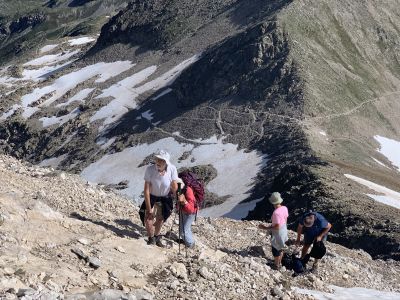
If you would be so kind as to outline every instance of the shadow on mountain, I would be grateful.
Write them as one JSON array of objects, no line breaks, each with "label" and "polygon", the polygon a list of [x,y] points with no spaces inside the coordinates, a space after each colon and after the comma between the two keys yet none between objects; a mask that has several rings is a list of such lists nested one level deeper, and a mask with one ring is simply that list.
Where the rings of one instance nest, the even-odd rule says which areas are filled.
[{"label": "shadow on mountain", "polygon": [[68,6],[69,7],[77,7],[85,5],[85,4],[93,1],[95,0],[72,0]]}]

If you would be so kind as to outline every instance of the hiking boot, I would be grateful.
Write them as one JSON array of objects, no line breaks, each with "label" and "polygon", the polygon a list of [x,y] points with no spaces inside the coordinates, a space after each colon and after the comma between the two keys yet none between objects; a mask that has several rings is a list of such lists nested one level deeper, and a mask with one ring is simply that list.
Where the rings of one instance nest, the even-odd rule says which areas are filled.
[{"label": "hiking boot", "polygon": [[149,237],[147,243],[147,245],[155,245],[156,243],[156,239],[153,235],[153,237]]},{"label": "hiking boot", "polygon": [[162,241],[160,236],[156,236],[155,239],[156,240],[155,243],[158,247],[164,248],[165,246],[163,242]]}]

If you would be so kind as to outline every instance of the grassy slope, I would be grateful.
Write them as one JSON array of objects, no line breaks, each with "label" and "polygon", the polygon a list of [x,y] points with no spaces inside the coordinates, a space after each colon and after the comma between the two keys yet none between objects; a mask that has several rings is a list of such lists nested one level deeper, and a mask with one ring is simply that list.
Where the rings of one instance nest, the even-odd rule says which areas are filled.
[{"label": "grassy slope", "polygon": [[[301,0],[293,3],[281,16],[281,22],[289,34],[295,59],[300,64],[306,83],[306,117],[309,121],[307,127],[312,147],[322,154],[358,164],[366,164],[370,162],[370,155],[377,157],[377,143],[372,139],[373,135],[379,134],[400,140],[400,125],[392,111],[400,111],[396,95],[400,87],[400,49],[398,45],[400,22],[400,7],[393,2],[337,0]],[[354,107],[360,107],[348,114],[328,118],[322,117],[351,111]],[[321,129],[328,133],[329,141],[318,133]]]}]

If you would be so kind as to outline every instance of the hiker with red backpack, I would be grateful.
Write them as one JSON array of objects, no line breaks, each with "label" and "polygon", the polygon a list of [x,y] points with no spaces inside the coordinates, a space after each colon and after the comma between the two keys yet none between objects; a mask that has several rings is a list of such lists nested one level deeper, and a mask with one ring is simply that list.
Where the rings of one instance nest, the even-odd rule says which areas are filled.
[{"label": "hiker with red backpack", "polygon": [[185,244],[189,248],[194,248],[195,242],[191,227],[196,218],[197,213],[202,202],[204,198],[204,185],[197,177],[194,173],[187,171],[179,173],[178,185],[181,182],[181,192],[178,196],[178,207],[180,218],[179,222],[180,226],[179,230]]}]

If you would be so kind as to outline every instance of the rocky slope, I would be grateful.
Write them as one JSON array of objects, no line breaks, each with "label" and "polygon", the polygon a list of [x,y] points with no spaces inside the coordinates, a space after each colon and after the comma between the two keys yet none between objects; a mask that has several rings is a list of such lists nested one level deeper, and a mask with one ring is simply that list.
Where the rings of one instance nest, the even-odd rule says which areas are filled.
[{"label": "rocky slope", "polygon": [[[290,270],[275,271],[271,269],[270,237],[256,228],[260,222],[223,219],[199,218],[194,228],[197,244],[196,248],[188,250],[187,257],[183,246],[180,255],[178,245],[172,240],[164,238],[166,249],[146,245],[144,229],[139,221],[137,207],[127,199],[105,190],[102,186],[87,183],[77,176],[26,164],[6,156],[0,156],[1,245],[0,298],[6,299],[44,299],[158,299],[314,299],[298,292],[296,288],[303,288],[328,292],[332,290],[332,285],[346,287],[362,287],[390,292],[396,297],[400,291],[399,278],[399,262],[374,260],[362,250],[349,250],[336,244],[328,243],[328,253],[322,263],[318,272],[295,277]],[[164,234],[172,227],[173,216],[164,228]],[[175,235],[177,229],[175,224],[170,238]],[[289,234],[293,242],[294,232]]]},{"label": "rocky slope", "polygon": [[[345,173],[357,175],[399,191],[399,171],[390,160],[375,150],[378,146],[375,136],[380,135],[400,141],[400,132],[396,119],[399,109],[396,96],[399,76],[398,20],[399,10],[395,2],[355,1],[223,1],[200,0],[196,1],[134,1],[114,16],[103,26],[99,37],[92,35],[83,45],[67,36],[95,32],[96,26],[105,22],[104,15],[125,4],[118,1],[59,1],[48,3],[45,13],[65,16],[69,27],[54,26],[54,31],[63,30],[64,35],[54,35],[51,42],[31,47],[39,51],[12,61],[6,55],[4,60],[17,66],[1,69],[2,117],[0,132],[2,151],[35,163],[44,163],[81,174],[93,180],[128,187],[123,191],[138,200],[142,189],[136,187],[149,153],[159,147],[170,147],[176,163],[181,167],[212,164],[217,174],[207,187],[216,195],[215,204],[224,201],[232,206],[245,199],[253,203],[274,191],[281,191],[291,212],[291,224],[306,209],[321,210],[333,224],[334,240],[350,247],[363,248],[376,258],[399,258],[400,216],[397,209],[372,200],[364,193],[371,192],[345,177]],[[269,217],[272,209],[264,198],[247,217],[260,220]],[[210,215],[237,216],[221,204],[206,212]],[[77,29],[84,28],[90,14],[99,15],[98,24],[88,31]],[[233,181],[223,174],[234,173],[238,169],[247,175]],[[7,38],[1,53],[7,54],[11,39]],[[0,32],[9,32],[11,21],[7,21]],[[129,169],[124,161],[129,161],[136,171]],[[26,30],[16,34],[27,39]],[[130,172],[137,172],[136,177],[128,177]],[[226,156],[228,147],[236,148]],[[111,162],[122,161],[116,168]],[[120,173],[109,176],[116,169]],[[53,64],[43,60],[54,59]],[[62,58],[62,64],[53,57]],[[81,12],[82,20],[76,18]]]}]

